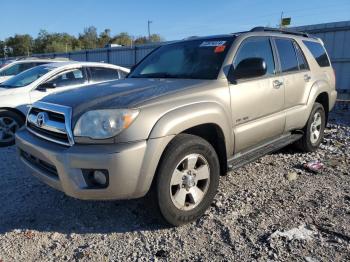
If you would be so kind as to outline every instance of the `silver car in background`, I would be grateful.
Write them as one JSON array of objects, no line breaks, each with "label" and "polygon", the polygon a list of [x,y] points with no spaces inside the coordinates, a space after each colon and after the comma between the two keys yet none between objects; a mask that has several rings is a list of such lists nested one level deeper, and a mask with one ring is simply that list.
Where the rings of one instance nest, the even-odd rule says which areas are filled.
[{"label": "silver car in background", "polygon": [[0,83],[1,83],[20,73],[25,71],[36,66],[37,66],[50,63],[59,62],[69,61],[69,59],[65,58],[45,58],[25,57],[27,58],[22,58],[13,60],[9,60],[0,65]]}]

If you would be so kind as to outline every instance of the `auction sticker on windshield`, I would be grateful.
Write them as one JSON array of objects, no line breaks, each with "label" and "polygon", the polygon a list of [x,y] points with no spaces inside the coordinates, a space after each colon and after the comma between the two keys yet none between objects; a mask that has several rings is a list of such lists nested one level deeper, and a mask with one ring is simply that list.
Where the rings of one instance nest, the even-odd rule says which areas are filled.
[{"label": "auction sticker on windshield", "polygon": [[227,42],[225,41],[205,41],[199,46],[202,47],[213,47],[222,46]]}]

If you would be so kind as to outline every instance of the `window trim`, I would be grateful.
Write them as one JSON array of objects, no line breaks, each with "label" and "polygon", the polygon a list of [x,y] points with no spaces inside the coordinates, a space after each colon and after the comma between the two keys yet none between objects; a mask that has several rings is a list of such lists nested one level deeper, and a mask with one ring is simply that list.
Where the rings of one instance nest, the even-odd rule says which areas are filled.
[{"label": "window trim", "polygon": [[[230,66],[232,68],[235,61],[240,50],[246,41],[253,38],[265,38],[269,41],[271,49],[272,56],[273,58],[273,62],[275,66],[274,74],[272,75],[266,75],[258,77],[243,79],[239,79],[234,81],[236,82],[235,84],[245,83],[246,82],[274,78],[277,76],[278,70],[278,64],[276,58],[277,58],[275,52],[271,36],[265,36],[255,35],[253,36],[249,36],[243,39],[238,46],[231,63]],[[229,84],[232,85],[232,83]]]}]

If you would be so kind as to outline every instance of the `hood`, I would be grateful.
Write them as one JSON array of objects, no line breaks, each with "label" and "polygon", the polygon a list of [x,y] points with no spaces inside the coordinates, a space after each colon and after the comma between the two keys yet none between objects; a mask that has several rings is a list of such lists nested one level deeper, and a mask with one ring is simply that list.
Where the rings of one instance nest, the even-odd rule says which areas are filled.
[{"label": "hood", "polygon": [[73,115],[76,117],[88,111],[96,109],[127,108],[134,108],[139,106],[148,101],[159,97],[191,88],[208,80],[175,79],[139,79],[128,79],[91,85],[57,93],[50,95],[40,101],[56,104],[63,105],[73,108]]}]

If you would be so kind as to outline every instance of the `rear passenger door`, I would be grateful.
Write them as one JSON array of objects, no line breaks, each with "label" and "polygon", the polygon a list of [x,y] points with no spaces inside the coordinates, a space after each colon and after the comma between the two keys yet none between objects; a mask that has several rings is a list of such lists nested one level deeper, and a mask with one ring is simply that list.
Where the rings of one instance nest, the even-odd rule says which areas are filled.
[{"label": "rear passenger door", "polygon": [[89,67],[90,77],[90,83],[94,83],[110,81],[116,80],[120,79],[119,73],[120,72],[116,69],[101,67]]},{"label": "rear passenger door", "polygon": [[278,53],[279,61],[279,68],[280,74],[283,78],[283,80],[285,91],[285,109],[291,109],[305,104],[308,94],[307,90],[312,79],[312,76],[308,65],[304,55],[302,51],[296,41],[290,38],[274,38],[275,45]]},{"label": "rear passenger door", "polygon": [[284,90],[282,78],[276,74],[276,58],[273,52],[272,43],[269,37],[248,37],[243,41],[237,51],[233,61],[233,71],[241,61],[250,58],[263,58],[267,67],[267,72],[264,76],[247,79],[237,79],[236,83],[230,84],[231,104],[235,138],[235,152],[239,152],[254,146],[278,136],[282,134],[284,130],[285,120],[285,114],[283,113],[284,103]]}]

